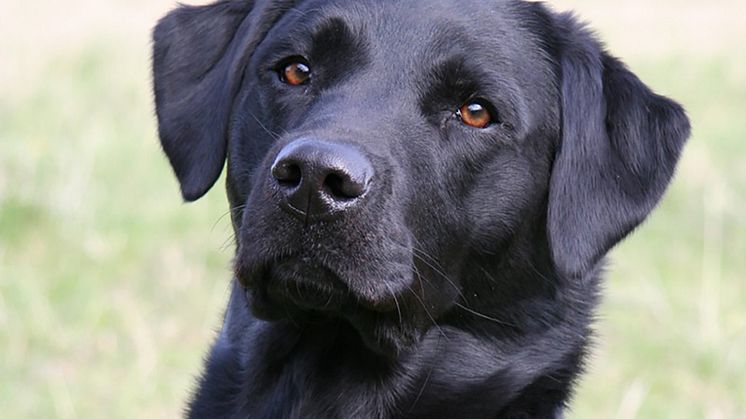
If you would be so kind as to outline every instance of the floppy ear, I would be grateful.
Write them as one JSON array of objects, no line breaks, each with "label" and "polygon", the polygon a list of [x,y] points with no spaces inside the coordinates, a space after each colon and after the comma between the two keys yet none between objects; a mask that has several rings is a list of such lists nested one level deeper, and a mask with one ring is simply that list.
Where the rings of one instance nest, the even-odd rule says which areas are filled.
[{"label": "floppy ear", "polygon": [[690,131],[689,122],[682,107],[669,99],[655,94],[619,61],[602,51],[597,41],[569,15],[562,15],[558,25],[567,38],[561,42],[561,78],[562,134],[551,176],[548,215],[548,232],[552,256],[558,270],[566,276],[579,277],[595,266],[605,253],[643,221],[660,199],[674,172],[681,151]]},{"label": "floppy ear", "polygon": [[248,59],[264,34],[279,16],[292,5],[293,1],[247,0],[226,0],[203,6],[180,6],[159,21],[153,33],[153,79],[156,109],[161,143],[179,181],[184,199],[190,201],[198,199],[210,189],[221,173],[226,157],[228,124],[234,100]]}]

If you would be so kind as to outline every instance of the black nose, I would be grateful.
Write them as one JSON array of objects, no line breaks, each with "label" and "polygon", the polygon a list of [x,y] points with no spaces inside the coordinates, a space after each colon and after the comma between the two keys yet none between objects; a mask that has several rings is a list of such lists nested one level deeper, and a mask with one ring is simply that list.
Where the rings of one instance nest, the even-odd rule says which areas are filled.
[{"label": "black nose", "polygon": [[281,206],[295,216],[307,222],[339,214],[359,204],[369,187],[374,173],[372,163],[354,146],[309,139],[299,139],[285,146],[278,154],[271,168],[271,174],[283,196]]}]

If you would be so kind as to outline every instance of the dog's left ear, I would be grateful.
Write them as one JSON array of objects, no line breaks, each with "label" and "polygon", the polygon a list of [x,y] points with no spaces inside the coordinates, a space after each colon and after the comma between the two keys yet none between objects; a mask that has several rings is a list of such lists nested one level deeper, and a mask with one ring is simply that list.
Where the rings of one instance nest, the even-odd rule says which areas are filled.
[{"label": "dog's left ear", "polygon": [[619,61],[604,52],[597,41],[569,15],[559,15],[558,28],[568,37],[560,43],[561,77],[562,134],[551,176],[548,212],[548,233],[552,257],[559,272],[568,277],[580,277],[594,267],[606,252],[641,223],[659,201],[673,174],[683,146],[690,133],[689,122],[682,107],[669,99],[655,94]]},{"label": "dog's left ear", "polygon": [[295,2],[290,0],[224,0],[204,6],[180,6],[160,20],[153,33],[153,79],[156,107],[161,143],[179,181],[184,200],[194,201],[206,193],[220,176],[226,156],[228,124],[234,100],[246,65],[254,49],[277,18]]}]

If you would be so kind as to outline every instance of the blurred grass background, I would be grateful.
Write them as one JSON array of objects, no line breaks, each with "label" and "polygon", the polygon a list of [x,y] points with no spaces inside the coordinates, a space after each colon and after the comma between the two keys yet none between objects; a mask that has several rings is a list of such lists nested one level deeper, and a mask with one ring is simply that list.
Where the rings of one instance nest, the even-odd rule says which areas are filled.
[{"label": "blurred grass background", "polygon": [[[171,417],[179,415],[218,323],[227,294],[231,253],[230,224],[222,188],[217,186],[204,200],[187,206],[181,204],[175,180],[157,142],[149,84],[149,29],[174,4],[163,0],[0,0],[0,416],[7,418],[44,417]],[[613,253],[604,305],[599,314],[598,343],[569,418],[746,418],[746,164],[746,5],[743,1],[645,0],[549,0],[559,10],[573,9],[593,26],[614,52],[655,89],[684,103],[692,119],[694,132],[675,181],[663,203],[642,229]]]}]

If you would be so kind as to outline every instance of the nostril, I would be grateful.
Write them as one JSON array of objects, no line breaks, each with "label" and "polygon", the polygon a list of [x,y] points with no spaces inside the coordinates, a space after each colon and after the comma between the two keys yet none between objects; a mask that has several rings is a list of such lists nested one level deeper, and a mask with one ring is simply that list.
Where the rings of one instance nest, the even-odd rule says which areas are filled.
[{"label": "nostril", "polygon": [[278,152],[267,176],[268,185],[272,191],[272,198],[277,200],[278,206],[294,217],[302,220],[306,224],[312,219],[336,216],[355,207],[364,205],[364,196],[372,189],[374,170],[371,162],[362,151],[355,146],[341,143],[334,143],[305,138],[301,138],[284,145]]},{"label": "nostril", "polygon": [[340,200],[350,200],[360,197],[365,191],[366,184],[356,181],[345,173],[332,172],[325,178],[323,186],[326,193],[335,199]]},{"label": "nostril", "polygon": [[302,173],[300,167],[296,164],[289,162],[279,162],[272,167],[272,175],[278,182],[281,186],[290,187],[297,187],[300,183],[302,179]]}]

